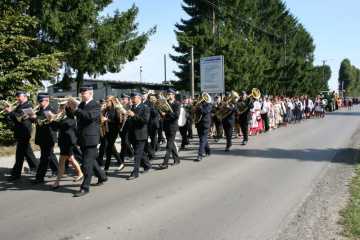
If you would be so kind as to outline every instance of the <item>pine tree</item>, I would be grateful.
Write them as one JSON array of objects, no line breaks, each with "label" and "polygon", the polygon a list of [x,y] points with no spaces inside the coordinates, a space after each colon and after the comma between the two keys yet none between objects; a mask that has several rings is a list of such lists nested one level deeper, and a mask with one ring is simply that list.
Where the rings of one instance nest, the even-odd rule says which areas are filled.
[{"label": "pine tree", "polygon": [[134,22],[139,10],[134,4],[131,8],[124,12],[115,11],[114,16],[108,16],[100,17],[100,12],[113,1],[109,0],[43,0],[40,5],[38,0],[31,0],[32,13],[39,17],[42,23],[41,36],[41,40],[58,51],[66,52],[67,54],[63,59],[65,71],[61,84],[65,88],[69,87],[73,80],[72,74],[76,73],[77,90],[82,83],[85,72],[90,76],[102,75],[108,72],[115,73],[120,71],[128,61],[134,61],[138,55],[142,52],[151,35],[155,33],[156,27],[153,28],[146,32],[139,35],[137,31],[138,24]]},{"label": "pine tree", "polygon": [[313,53],[315,49],[312,37],[291,13],[286,9],[286,5],[280,0],[226,0],[222,1],[200,0],[184,0],[183,10],[190,16],[189,20],[181,20],[181,24],[175,24],[178,45],[173,48],[182,55],[178,56],[170,55],[172,59],[178,63],[180,71],[175,73],[180,79],[181,86],[189,87],[189,57],[188,52],[190,47],[194,45],[195,53],[195,85],[199,91],[199,58],[214,55],[224,55],[225,63],[225,85],[227,90],[243,90],[250,91],[254,87],[258,88],[265,94],[284,94],[290,95],[313,90],[313,79],[317,74],[313,65],[314,58]]}]

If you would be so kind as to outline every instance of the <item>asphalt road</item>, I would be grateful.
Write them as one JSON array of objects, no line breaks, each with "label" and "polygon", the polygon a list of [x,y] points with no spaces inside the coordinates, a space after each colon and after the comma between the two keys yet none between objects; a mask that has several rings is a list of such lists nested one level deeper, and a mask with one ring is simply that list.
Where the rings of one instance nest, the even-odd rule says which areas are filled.
[{"label": "asphalt road", "polygon": [[[312,119],[295,124],[252,137],[246,146],[240,146],[241,139],[233,139],[233,146],[230,152],[224,152],[225,145],[224,140],[216,143],[209,139],[213,154],[201,162],[194,162],[198,145],[195,137],[187,150],[180,152],[181,165],[171,166],[166,170],[161,170],[156,166],[163,161],[159,160],[152,161],[154,169],[132,181],[125,180],[132,170],[132,161],[128,160],[122,173],[109,172],[109,180],[101,187],[91,187],[89,194],[79,198],[72,197],[72,193],[79,189],[79,183],[73,183],[71,176],[64,178],[59,189],[55,191],[49,190],[50,180],[43,185],[31,185],[30,180],[34,176],[26,175],[15,182],[7,182],[1,176],[0,189],[0,223],[1,239],[270,239],[281,227],[291,213],[305,197],[319,176],[326,168],[340,148],[344,146],[359,124],[360,107],[356,106],[350,111],[344,109],[326,115],[324,119]],[[166,154],[161,150],[159,157]],[[117,169],[114,162],[111,169]],[[93,177],[93,184],[98,180]]]}]

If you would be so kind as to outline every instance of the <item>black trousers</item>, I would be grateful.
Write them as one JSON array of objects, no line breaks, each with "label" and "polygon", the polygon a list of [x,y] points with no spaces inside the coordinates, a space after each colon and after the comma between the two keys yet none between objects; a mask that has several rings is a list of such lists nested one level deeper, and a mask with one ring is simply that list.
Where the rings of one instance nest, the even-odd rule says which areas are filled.
[{"label": "black trousers", "polygon": [[53,150],[54,145],[40,145],[40,153],[41,151],[40,161],[37,172],[36,177],[36,179],[40,179],[43,180],[46,174],[49,165],[53,172],[57,172],[59,167],[59,165],[56,157]]},{"label": "black trousers", "polygon": [[144,169],[144,170],[152,168],[148,157],[144,151],[146,140],[132,140],[132,145],[134,149],[134,169],[131,175],[137,177],[139,176],[139,169],[141,165]]},{"label": "black trousers", "polygon": [[83,157],[82,171],[84,175],[84,179],[82,183],[81,188],[85,189],[89,189],[91,183],[92,173],[94,172],[95,176],[100,180],[98,181],[106,181],[107,177],[105,173],[101,170],[95,158],[96,157],[97,149],[97,145],[93,145],[95,146],[80,146],[80,147]]},{"label": "black trousers", "polygon": [[216,129],[216,131],[217,133],[215,138],[218,139],[220,139],[222,136],[222,131],[223,125],[221,120],[218,120],[214,121]]},{"label": "black trousers", "polygon": [[146,154],[147,154],[150,159],[156,159],[156,156],[153,148],[151,147],[149,141],[148,143],[148,138],[145,142],[145,146],[144,150]]},{"label": "black trousers", "polygon": [[240,120],[240,127],[243,134],[243,139],[244,141],[248,141],[249,131],[249,120]]},{"label": "black trousers", "polygon": [[25,138],[27,139],[19,139],[17,144],[16,153],[16,161],[11,172],[12,177],[13,176],[20,176],[22,170],[24,159],[24,157],[27,161],[30,169],[37,168],[39,164],[39,163],[32,150],[30,142],[30,138]]},{"label": "black trousers", "polygon": [[128,132],[122,131],[121,133],[120,131],[121,145],[120,158],[123,163],[125,158],[127,152],[130,157],[131,157],[135,154],[134,153],[128,138],[129,133]]},{"label": "black trousers", "polygon": [[226,148],[230,148],[232,145],[232,137],[233,131],[234,121],[231,122],[225,121],[224,120],[223,125],[224,130],[226,137]]},{"label": "black trousers", "polygon": [[193,131],[192,126],[193,128],[193,119],[191,118],[190,117],[190,121],[188,125],[188,138],[194,139],[193,138]]},{"label": "black trousers", "polygon": [[181,147],[185,147],[184,146],[189,144],[190,143],[189,140],[188,131],[188,127],[189,123],[186,123],[184,126],[180,127],[179,126],[179,131],[182,137],[182,140]]},{"label": "black trousers", "polygon": [[119,165],[120,165],[124,163],[123,162],[120,157],[119,153],[118,153],[116,148],[115,145],[114,145],[117,138],[117,131],[114,135],[114,133],[107,133],[106,138],[107,142],[106,153],[106,157],[105,170],[108,170],[110,165],[111,159],[111,157],[113,154]]},{"label": "black trousers", "polygon": [[159,128],[157,129],[158,133],[158,142],[164,141],[165,139],[163,133],[163,120],[159,120]]},{"label": "black trousers", "polygon": [[209,128],[204,128],[198,127],[197,130],[199,138],[199,142],[198,157],[202,158],[204,151],[211,154],[211,149],[208,143],[207,139],[209,132]]},{"label": "black trousers", "polygon": [[151,128],[151,130],[149,132],[150,142],[150,146],[152,150],[153,148],[153,151],[157,151],[158,137],[158,128]]},{"label": "black trousers", "polygon": [[261,114],[262,119],[264,127],[265,127],[265,131],[269,131],[269,118],[267,113],[265,114]]},{"label": "black trousers", "polygon": [[83,161],[82,153],[81,152],[79,147],[77,143],[76,142],[73,150],[74,151],[73,154],[74,158],[80,163],[84,162]]},{"label": "black trousers", "polygon": [[100,137],[100,144],[97,158],[96,159],[99,165],[102,165],[103,161],[103,159],[107,145],[107,140],[105,135],[104,137]]},{"label": "black trousers", "polygon": [[180,160],[178,154],[176,150],[175,143],[176,131],[174,132],[165,132],[166,140],[167,140],[166,147],[166,153],[163,164],[167,166],[169,161],[170,155],[172,153],[174,160],[174,162],[179,162]]}]

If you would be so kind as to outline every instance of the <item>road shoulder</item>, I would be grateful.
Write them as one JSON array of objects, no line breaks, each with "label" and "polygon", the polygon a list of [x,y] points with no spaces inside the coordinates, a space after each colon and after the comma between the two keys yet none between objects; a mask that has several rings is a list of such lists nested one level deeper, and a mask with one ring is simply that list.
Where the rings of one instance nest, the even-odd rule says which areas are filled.
[{"label": "road shoulder", "polygon": [[346,207],[350,196],[348,185],[355,173],[354,168],[360,147],[360,128],[358,128],[345,145],[336,155],[331,163],[318,179],[310,191],[298,207],[285,219],[284,223],[272,239],[276,240],[303,239],[348,239],[340,234],[343,230],[342,226],[338,223],[341,217],[339,211]]}]

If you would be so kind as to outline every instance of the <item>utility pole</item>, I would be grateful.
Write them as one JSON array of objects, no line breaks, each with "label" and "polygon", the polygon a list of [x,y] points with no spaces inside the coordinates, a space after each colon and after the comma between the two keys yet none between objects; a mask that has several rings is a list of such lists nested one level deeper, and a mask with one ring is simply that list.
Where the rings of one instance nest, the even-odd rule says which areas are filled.
[{"label": "utility pole", "polygon": [[193,45],[190,49],[190,93],[192,100],[194,97],[194,49]]},{"label": "utility pole", "polygon": [[140,87],[142,87],[142,66],[140,66]]},{"label": "utility pole", "polygon": [[166,83],[167,80],[166,75],[166,54],[164,54],[164,80],[165,78],[164,82],[166,85],[167,81]]}]

